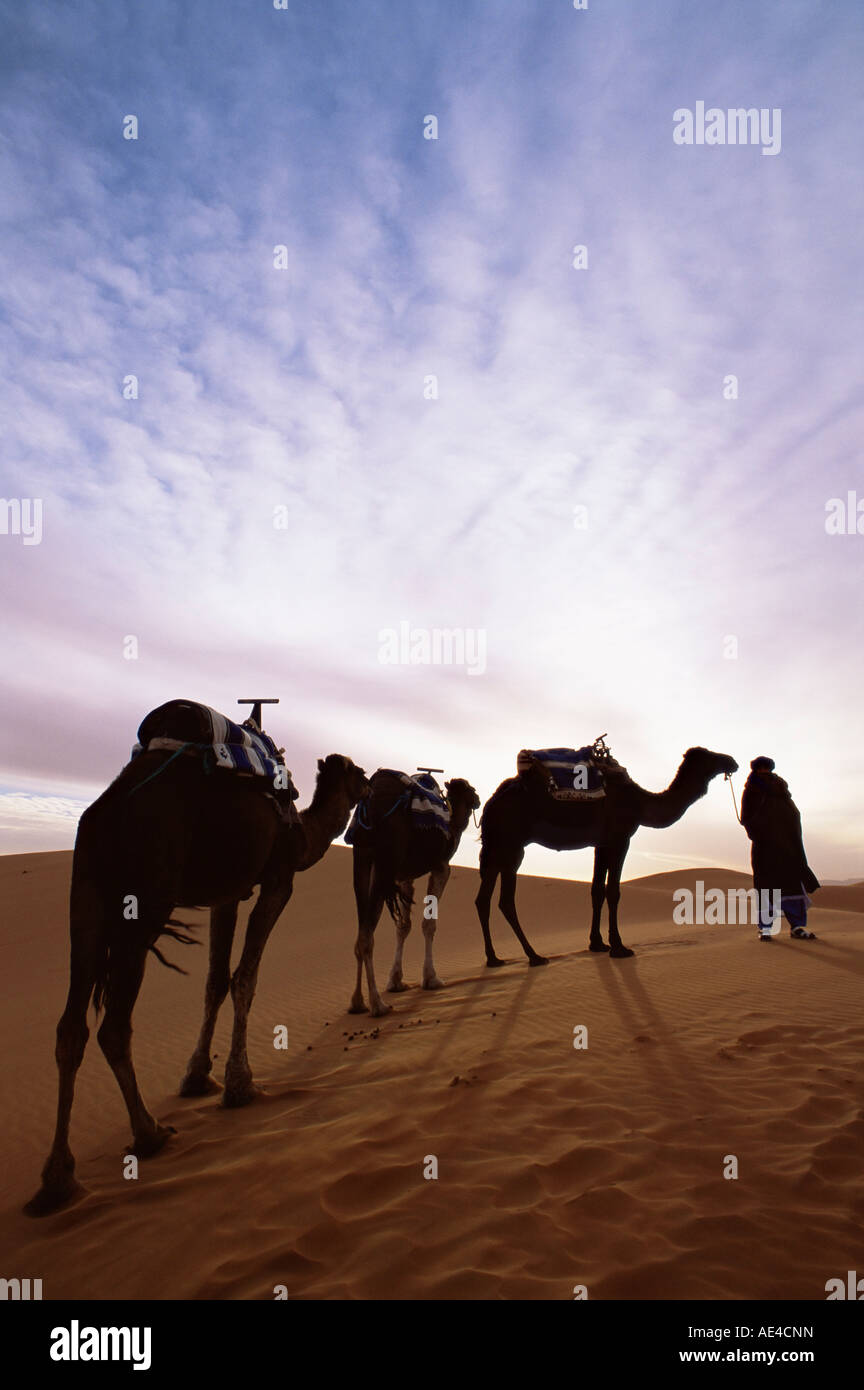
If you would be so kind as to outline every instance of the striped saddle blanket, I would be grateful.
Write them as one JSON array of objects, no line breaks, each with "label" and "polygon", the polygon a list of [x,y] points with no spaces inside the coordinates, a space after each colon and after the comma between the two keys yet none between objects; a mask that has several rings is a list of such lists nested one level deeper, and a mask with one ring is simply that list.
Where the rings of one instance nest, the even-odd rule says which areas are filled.
[{"label": "striped saddle blanket", "polygon": [[394,779],[400,783],[404,789],[401,795],[397,794],[386,812],[376,818],[376,825],[401,806],[408,806],[414,828],[426,830],[437,830],[445,835],[449,834],[451,811],[446,796],[430,773],[418,773],[413,776],[390,769],[378,769],[370,780],[371,793],[359,802],[344,837],[346,844],[353,845],[356,828],[373,829],[369,804],[371,795],[375,790],[376,779],[385,778]]},{"label": "striped saddle blanket", "polygon": [[238,725],[218,712],[202,704],[174,699],[162,705],[147,715],[138,729],[138,741],[132,749],[132,759],[146,751],[161,750],[183,750],[210,758],[212,766],[243,774],[267,778],[273,787],[288,793],[291,800],[296,800],[298,795],[281,753],[272,740],[250,720]]},{"label": "striped saddle blanket", "polygon": [[597,764],[593,745],[589,745],[579,749],[563,748],[536,750],[521,750],[517,756],[517,773],[521,776],[533,768],[539,767],[548,780],[548,790],[556,800],[569,801],[583,801],[603,798],[606,794],[604,771],[604,764]]}]

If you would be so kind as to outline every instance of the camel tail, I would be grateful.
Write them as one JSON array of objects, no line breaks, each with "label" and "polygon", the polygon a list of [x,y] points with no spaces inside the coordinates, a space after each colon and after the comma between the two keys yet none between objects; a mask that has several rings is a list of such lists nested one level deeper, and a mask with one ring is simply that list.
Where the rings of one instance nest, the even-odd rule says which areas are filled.
[{"label": "camel tail", "polygon": [[109,973],[108,969],[109,959],[108,951],[106,949],[104,958],[100,963],[99,970],[92,990],[92,1003],[97,1021],[103,1011],[108,987],[108,979]]},{"label": "camel tail", "polygon": [[385,901],[391,916],[395,922],[399,921],[403,912],[410,912],[414,899],[413,886],[409,887],[407,893],[395,880],[388,888],[385,894]]},{"label": "camel tail", "polygon": [[[169,919],[160,932],[159,936],[167,936],[184,945],[201,945],[200,941],[190,935],[186,929],[190,925],[174,919]],[[165,958],[154,942],[149,949],[165,967],[186,975],[188,971]]]},{"label": "camel tail", "polygon": [[[104,1008],[110,981],[110,950],[107,945],[103,957],[100,961],[92,993],[92,1003],[97,1020]],[[160,931],[159,936],[167,936],[184,945],[201,945],[200,941],[188,934],[186,928],[190,925],[170,918]],[[165,967],[185,975],[189,972],[166,958],[154,943],[148,948]]]}]

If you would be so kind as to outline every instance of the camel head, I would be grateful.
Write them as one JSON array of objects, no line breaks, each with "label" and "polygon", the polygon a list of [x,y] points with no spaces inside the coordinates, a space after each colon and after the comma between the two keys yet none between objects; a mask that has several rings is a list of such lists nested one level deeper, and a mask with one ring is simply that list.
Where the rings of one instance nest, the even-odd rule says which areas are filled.
[{"label": "camel head", "polygon": [[721,773],[725,776],[730,775],[738,770],[738,762],[731,756],[711,751],[703,747],[691,747],[684,754],[678,775],[686,775],[704,782],[706,786],[713,778]]},{"label": "camel head", "polygon": [[445,783],[446,794],[452,808],[454,821],[458,824],[461,820],[461,828],[466,827],[472,811],[478,809],[481,804],[479,796],[471,784],[464,779],[456,778]]},{"label": "camel head", "polygon": [[371,789],[364,770],[353,763],[349,757],[339,754],[330,754],[324,759],[318,759],[318,773],[316,781],[316,798],[320,797],[339,790],[346,794],[352,807]]}]

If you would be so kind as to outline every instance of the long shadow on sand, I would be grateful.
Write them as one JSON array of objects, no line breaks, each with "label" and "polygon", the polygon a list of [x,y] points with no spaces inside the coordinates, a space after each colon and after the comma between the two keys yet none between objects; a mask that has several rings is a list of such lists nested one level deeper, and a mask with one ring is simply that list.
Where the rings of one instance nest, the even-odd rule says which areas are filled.
[{"label": "long shadow on sand", "polygon": [[[693,1094],[695,1090],[702,1100],[712,1099],[719,1104],[727,1103],[728,1098],[703,1076],[697,1076],[696,1060],[671,1032],[670,1023],[659,1011],[638,975],[638,957],[614,970],[603,970],[604,961],[599,961],[601,983],[606,990],[624,1025],[632,1031],[633,1042],[638,1044],[643,1070],[661,1103],[672,1093]],[[672,1065],[667,1064],[666,1058],[671,1058]],[[650,1030],[661,1035],[658,1039]]]},{"label": "long shadow on sand", "polygon": [[[857,976],[864,976],[864,956],[861,951],[854,948],[841,946],[819,936],[815,942],[810,943],[779,939],[772,942],[772,947],[779,947],[796,955],[807,951],[809,960],[824,965],[829,965]],[[838,956],[852,957],[850,961],[837,960]]]}]

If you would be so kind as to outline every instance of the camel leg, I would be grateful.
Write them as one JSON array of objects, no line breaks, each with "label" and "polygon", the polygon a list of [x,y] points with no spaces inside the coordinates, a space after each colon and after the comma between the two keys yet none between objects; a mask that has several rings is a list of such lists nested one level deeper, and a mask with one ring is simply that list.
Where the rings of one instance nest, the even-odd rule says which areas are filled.
[{"label": "camel leg", "polygon": [[358,921],[358,935],[355,945],[356,971],[355,990],[347,1012],[356,1014],[367,1012],[362,990],[364,957],[361,948],[361,930],[369,914],[372,874],[374,855],[367,849],[362,849],[355,845],[353,853],[353,880]]},{"label": "camel leg", "polygon": [[422,989],[431,990],[444,988],[446,983],[438,977],[435,969],[433,955],[433,945],[437,922],[437,911],[451,872],[451,865],[447,863],[432,870],[429,877],[426,894],[434,898],[434,915],[427,918],[424,908],[422,927],[425,940],[425,952],[422,982]]},{"label": "camel leg", "polygon": [[[131,1053],[132,1015],[143,979],[149,942],[155,938],[156,932],[144,938],[137,932],[135,938],[122,941],[119,950],[116,945],[111,949],[105,1016],[97,1035],[100,1046],[116,1077],[126,1104],[133,1132],[130,1151],[140,1158],[150,1157],[160,1151],[170,1136],[176,1132],[173,1127],[159,1125],[146,1107],[138,1087]],[[170,907],[161,920],[166,920],[170,912]]]},{"label": "camel leg", "polygon": [[529,965],[533,967],[548,964],[548,959],[536,953],[522,931],[516,911],[515,894],[517,879],[517,868],[509,868],[501,871],[501,888],[499,900],[499,906],[502,913],[512,928],[528,959]]},{"label": "camel leg", "polygon": [[491,863],[488,855],[481,848],[480,861],[481,884],[474,902],[480,922],[483,935],[487,967],[502,966],[507,963],[496,955],[490,934],[490,911],[492,898],[498,877],[498,869]]},{"label": "camel leg", "polygon": [[374,935],[374,926],[359,932],[355,953],[358,952],[366,971],[367,986],[370,1003],[369,1012],[372,1017],[380,1017],[392,1011],[392,1006],[384,1002],[378,991],[375,979],[373,963]]},{"label": "camel leg", "polygon": [[41,1188],[23,1209],[30,1216],[47,1215],[85,1192],[74,1176],[75,1163],[68,1141],[76,1075],[81,1063],[89,1035],[86,1017],[90,996],[108,950],[101,931],[72,929],[70,983],[65,1009],[57,1025],[55,1055],[59,1076],[57,1115],[53,1144],[43,1169]]},{"label": "camel leg", "polygon": [[408,881],[398,884],[400,890],[399,911],[396,934],[397,938],[394,961],[386,988],[387,992],[402,992],[408,988],[403,979],[403,952],[405,941],[411,930],[411,906],[407,899],[411,896],[412,884]]},{"label": "camel leg", "polygon": [[262,884],[256,904],[250,916],[241,958],[230,982],[230,987],[234,1009],[234,1022],[231,1047],[225,1070],[223,1105],[232,1108],[249,1104],[259,1092],[254,1084],[247,1054],[247,1033],[248,1017],[254,997],[260,963],[269,935],[290,898],[293,890],[293,874],[286,884],[283,880],[267,888]]},{"label": "camel leg", "polygon": [[591,887],[592,919],[589,940],[589,952],[608,952],[610,948],[602,939],[601,916],[606,894],[606,879],[608,868],[608,858],[606,849],[598,846],[594,852],[594,867]]},{"label": "camel leg", "polygon": [[392,1006],[383,1001],[378,991],[375,979],[373,963],[374,933],[384,907],[385,893],[374,859],[371,868],[368,896],[358,922],[358,936],[355,945],[355,954],[358,964],[357,985],[349,1012],[356,1013],[366,1011],[362,994],[362,971],[365,966],[369,1000],[369,1013],[376,1018],[392,1011]]},{"label": "camel leg", "polygon": [[212,1062],[210,1050],[217,1016],[230,988],[230,963],[238,906],[237,902],[213,907],[210,916],[210,943],[208,975],[206,984],[203,1022],[196,1047],[188,1062],[186,1072],[180,1087],[180,1095],[185,1097],[200,1096],[217,1092],[220,1088],[210,1075]]},{"label": "camel leg", "polygon": [[361,935],[358,928],[358,936],[355,944],[356,974],[355,989],[348,1010],[352,1014],[366,1013],[367,1009],[363,996],[362,988],[364,955],[361,946]]},{"label": "camel leg", "polygon": [[625,958],[634,956],[634,951],[624,946],[621,940],[618,927],[618,906],[620,898],[620,878],[629,845],[629,840],[621,847],[609,851],[609,871],[606,893],[609,915],[609,928],[610,958]]}]

